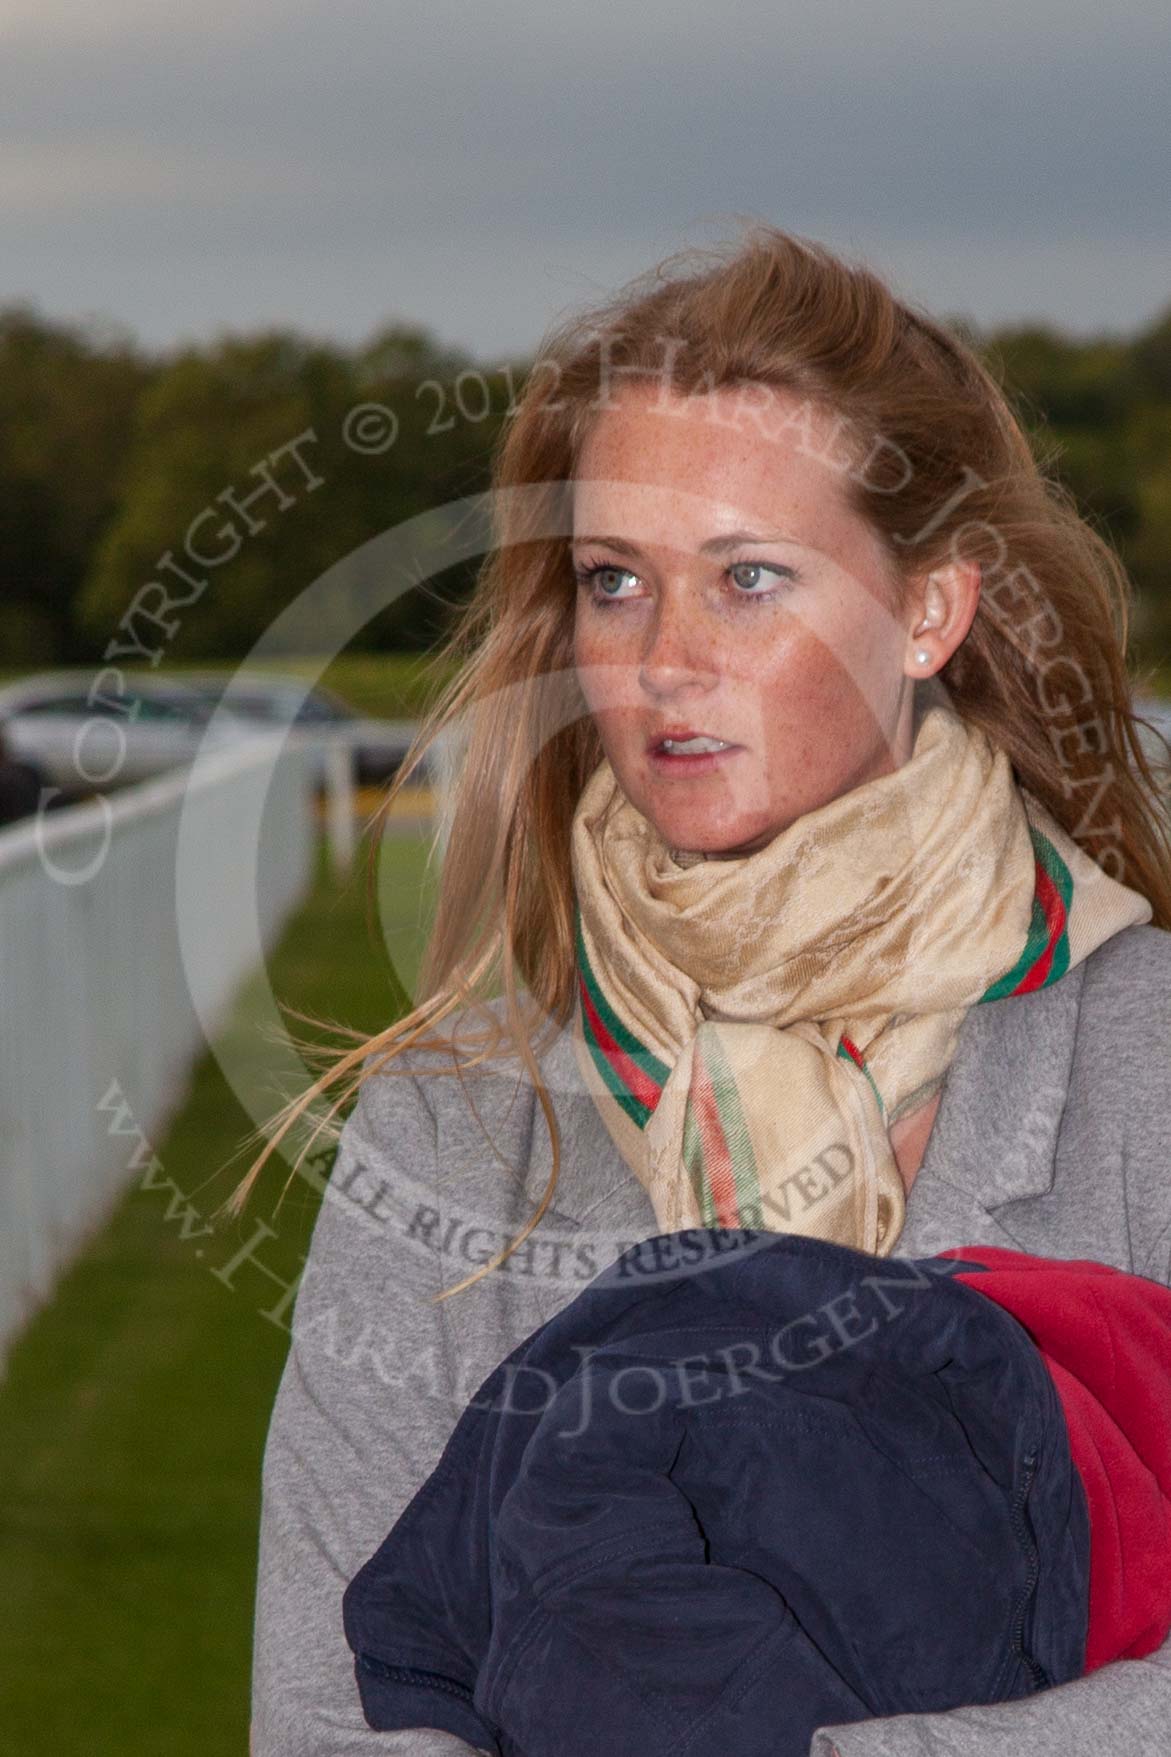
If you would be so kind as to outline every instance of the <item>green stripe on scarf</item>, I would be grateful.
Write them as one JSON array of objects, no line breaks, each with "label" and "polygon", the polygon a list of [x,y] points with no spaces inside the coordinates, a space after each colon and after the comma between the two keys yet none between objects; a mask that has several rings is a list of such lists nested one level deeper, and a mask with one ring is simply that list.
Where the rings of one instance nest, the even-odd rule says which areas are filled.
[{"label": "green stripe on scarf", "polygon": [[1035,884],[1029,928],[1024,949],[1016,963],[981,995],[977,1004],[1005,997],[1013,993],[1047,986],[1061,978],[1069,970],[1070,956],[1068,918],[1073,889],[1072,876],[1067,865],[1049,839],[1030,823],[1029,829],[1035,856]]},{"label": "green stripe on scarf", "polygon": [[[633,1034],[614,1012],[597,982],[589,960],[582,932],[580,909],[575,906],[575,944],[580,982],[584,992],[580,997],[583,1034],[593,1060],[609,1091],[624,1111],[639,1128],[644,1128],[670,1073],[670,1068]],[[601,1042],[590,1010],[591,1006],[601,1028],[613,1043]],[[635,1087],[636,1083],[647,1094],[643,1097]]]},{"label": "green stripe on scarf", "polygon": [[[689,1094],[684,1121],[684,1162],[706,1225],[737,1227],[753,1223],[752,1217],[761,1213],[761,1189],[751,1137],[736,1083],[716,1032],[699,1031],[695,1047],[700,1090],[710,1089],[715,1109],[708,1119],[714,1134],[705,1153],[702,1130]],[[693,1062],[692,1093],[697,1089],[697,1069]]]}]

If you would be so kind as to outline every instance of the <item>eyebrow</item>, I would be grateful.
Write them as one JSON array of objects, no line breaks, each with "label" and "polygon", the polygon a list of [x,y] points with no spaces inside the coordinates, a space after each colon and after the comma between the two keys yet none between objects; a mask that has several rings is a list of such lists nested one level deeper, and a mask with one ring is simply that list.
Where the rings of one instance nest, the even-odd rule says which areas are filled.
[{"label": "eyebrow", "polygon": [[[744,544],[757,543],[782,543],[805,548],[798,540],[780,531],[755,531],[737,530],[708,540],[699,545],[699,554],[720,554]],[[576,535],[570,540],[574,545],[590,543],[607,546],[634,558],[642,553],[633,543],[613,535]]]}]

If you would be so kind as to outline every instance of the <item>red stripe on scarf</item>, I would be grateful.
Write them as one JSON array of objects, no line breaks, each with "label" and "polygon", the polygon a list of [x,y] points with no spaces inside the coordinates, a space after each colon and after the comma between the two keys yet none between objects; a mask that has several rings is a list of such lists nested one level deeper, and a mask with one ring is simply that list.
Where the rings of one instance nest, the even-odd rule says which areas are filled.
[{"label": "red stripe on scarf", "polygon": [[588,993],[584,978],[579,971],[579,987],[592,1034],[613,1070],[623,1082],[634,1097],[653,1111],[656,1107],[662,1091],[616,1042],[602,1021]]},{"label": "red stripe on scarf", "polygon": [[689,1100],[701,1139],[704,1167],[716,1214],[715,1224],[724,1227],[739,1226],[739,1205],[732,1162],[721,1120],[716,1095],[704,1060],[696,1045]]},{"label": "red stripe on scarf", "polygon": [[1054,882],[1039,860],[1036,863],[1036,897],[1041,906],[1049,932],[1048,942],[1030,969],[1011,992],[1015,994],[1029,992],[1043,986],[1048,979],[1056,945],[1066,925],[1066,916],[1060,895]]}]

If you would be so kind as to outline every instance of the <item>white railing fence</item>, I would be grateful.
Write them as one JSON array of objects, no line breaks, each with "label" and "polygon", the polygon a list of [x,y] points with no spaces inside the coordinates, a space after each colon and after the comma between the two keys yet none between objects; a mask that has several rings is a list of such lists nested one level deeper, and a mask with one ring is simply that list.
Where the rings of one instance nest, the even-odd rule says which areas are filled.
[{"label": "white railing fence", "polygon": [[[196,766],[0,830],[0,1375],[8,1344],[52,1293],[56,1281],[128,1185],[128,1142],[113,1132],[103,1097],[115,1083],[133,1109],[133,1124],[155,1140],[183,1098],[191,1070],[207,1044],[206,1021],[225,1016],[236,990],[255,962],[256,924],[266,951],[312,882],[316,843],[312,787],[313,749],[286,747],[274,758],[267,736],[202,756]],[[182,825],[184,919],[179,944],[176,855]],[[233,852],[251,840],[255,847],[249,871]]]},{"label": "white railing fence", "polygon": [[455,793],[467,750],[468,739],[465,725],[461,723],[444,727],[435,737],[428,751],[429,768],[434,804],[434,847],[436,858],[441,862],[446,850],[454,809]]}]

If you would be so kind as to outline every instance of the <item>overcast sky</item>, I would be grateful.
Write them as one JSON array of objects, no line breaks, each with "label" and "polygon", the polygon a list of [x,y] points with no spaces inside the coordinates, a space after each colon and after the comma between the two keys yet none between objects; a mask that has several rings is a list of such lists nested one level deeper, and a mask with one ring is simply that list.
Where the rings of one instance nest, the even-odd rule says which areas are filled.
[{"label": "overcast sky", "polygon": [[0,0],[0,304],[27,297],[52,317],[113,320],[150,346],[277,322],[353,343],[394,318],[420,323],[483,358],[532,352],[548,322],[683,247],[730,237],[741,214],[810,234],[880,269],[903,295],[942,315],[968,315],[981,325],[1043,317],[1075,333],[1133,330],[1171,304],[1170,27],[1166,0],[1118,0],[1091,18],[1059,0],[788,5],[781,0],[729,0],[725,9],[678,0],[268,0],[93,0]]}]

